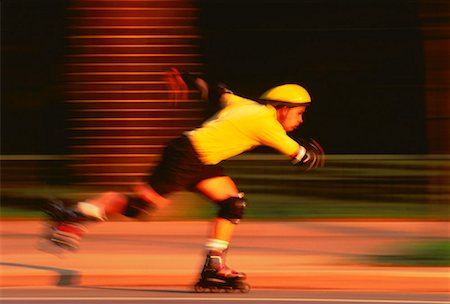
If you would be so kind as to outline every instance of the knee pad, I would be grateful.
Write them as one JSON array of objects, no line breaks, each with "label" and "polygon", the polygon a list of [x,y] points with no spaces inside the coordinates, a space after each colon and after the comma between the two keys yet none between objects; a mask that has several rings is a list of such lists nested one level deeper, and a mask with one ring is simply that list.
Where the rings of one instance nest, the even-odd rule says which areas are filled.
[{"label": "knee pad", "polygon": [[127,196],[128,202],[123,211],[122,214],[128,217],[133,218],[137,218],[144,214],[148,214],[153,208],[152,204],[142,199],[137,196],[131,195],[133,196]]},{"label": "knee pad", "polygon": [[246,206],[246,201],[243,193],[240,193],[235,196],[232,196],[225,200],[219,202],[219,211],[217,216],[228,220],[234,224],[238,224],[240,220],[243,217]]}]

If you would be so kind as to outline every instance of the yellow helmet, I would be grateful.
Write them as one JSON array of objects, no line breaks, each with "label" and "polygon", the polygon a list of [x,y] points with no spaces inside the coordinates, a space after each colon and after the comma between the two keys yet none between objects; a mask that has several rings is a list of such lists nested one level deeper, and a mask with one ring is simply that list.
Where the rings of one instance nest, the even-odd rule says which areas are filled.
[{"label": "yellow helmet", "polygon": [[300,106],[305,105],[309,105],[311,102],[311,98],[309,94],[306,89],[299,85],[295,84],[285,84],[283,85],[277,86],[268,90],[261,95],[260,98],[263,102],[268,103],[274,105],[282,105],[290,107]]}]

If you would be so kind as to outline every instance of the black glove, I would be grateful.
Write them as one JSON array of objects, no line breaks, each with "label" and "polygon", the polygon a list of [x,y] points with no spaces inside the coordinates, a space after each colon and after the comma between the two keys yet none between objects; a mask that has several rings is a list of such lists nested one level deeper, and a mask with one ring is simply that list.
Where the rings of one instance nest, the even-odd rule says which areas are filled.
[{"label": "black glove", "polygon": [[[312,139],[299,139],[299,143],[302,147],[298,155],[291,160],[292,164],[298,165],[302,167],[307,171],[324,166],[325,158],[325,154],[323,149],[318,142],[311,138]],[[305,150],[303,152],[302,148]]]}]

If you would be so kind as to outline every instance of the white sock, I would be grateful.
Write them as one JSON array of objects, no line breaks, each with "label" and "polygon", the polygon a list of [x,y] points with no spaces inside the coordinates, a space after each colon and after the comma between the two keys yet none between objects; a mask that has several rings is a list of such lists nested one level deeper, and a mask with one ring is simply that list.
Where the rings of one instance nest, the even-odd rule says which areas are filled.
[{"label": "white sock", "polygon": [[228,248],[229,242],[223,240],[217,239],[208,239],[205,245],[206,250],[211,251],[215,251],[222,252],[226,249]]},{"label": "white sock", "polygon": [[78,202],[77,206],[77,210],[83,214],[87,216],[88,216],[99,219],[99,220],[103,221],[107,220],[103,210],[99,207],[91,203],[87,202]]}]

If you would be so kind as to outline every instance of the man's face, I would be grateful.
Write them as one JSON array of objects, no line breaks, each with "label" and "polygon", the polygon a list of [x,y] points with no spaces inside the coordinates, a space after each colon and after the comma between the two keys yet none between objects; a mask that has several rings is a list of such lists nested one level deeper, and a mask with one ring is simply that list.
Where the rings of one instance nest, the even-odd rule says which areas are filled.
[{"label": "man's face", "polygon": [[299,106],[297,107],[290,108],[286,107],[283,107],[279,109],[278,110],[278,114],[277,116],[278,120],[281,124],[287,133],[288,132],[292,131],[295,129],[301,124],[303,123],[303,114],[306,110],[306,106]]}]

